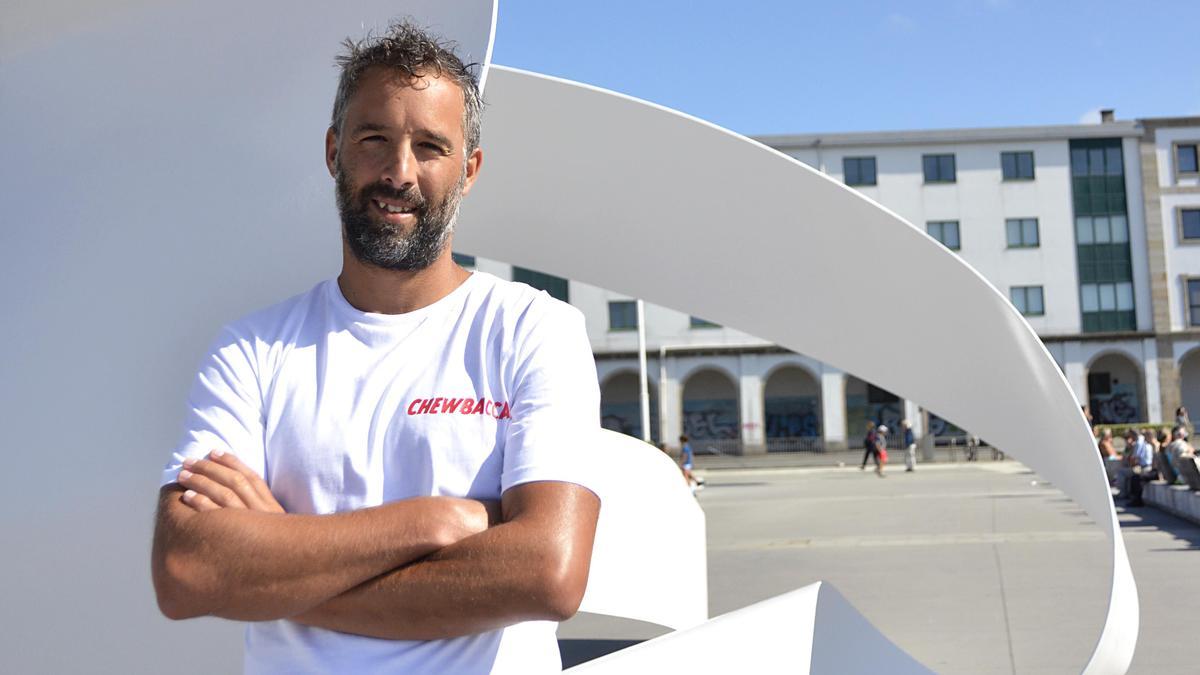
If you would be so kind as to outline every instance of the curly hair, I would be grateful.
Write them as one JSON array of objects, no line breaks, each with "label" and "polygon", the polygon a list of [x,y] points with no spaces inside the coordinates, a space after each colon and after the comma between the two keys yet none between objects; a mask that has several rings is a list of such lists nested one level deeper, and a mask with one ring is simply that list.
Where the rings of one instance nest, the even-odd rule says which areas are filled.
[{"label": "curly hair", "polygon": [[473,70],[478,67],[478,63],[464,64],[453,51],[457,45],[429,33],[407,20],[391,23],[382,35],[369,35],[358,41],[348,38],[343,43],[344,52],[334,59],[341,72],[331,118],[331,127],[336,135],[341,133],[348,103],[356,91],[361,75],[369,69],[378,66],[397,71],[410,81],[428,75],[450,77],[462,90],[464,102],[463,126],[466,154],[479,146],[483,102]]}]

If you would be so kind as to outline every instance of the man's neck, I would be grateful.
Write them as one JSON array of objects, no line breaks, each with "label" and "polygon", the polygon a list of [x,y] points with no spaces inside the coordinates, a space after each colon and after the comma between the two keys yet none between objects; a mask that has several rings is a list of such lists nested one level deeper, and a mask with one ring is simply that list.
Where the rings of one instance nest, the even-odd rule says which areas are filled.
[{"label": "man's neck", "polygon": [[471,274],[453,262],[448,245],[442,256],[426,269],[415,271],[391,270],[364,264],[344,245],[343,250],[343,269],[337,280],[343,296],[355,308],[364,312],[387,314],[404,314],[430,305],[449,294],[464,282]]}]

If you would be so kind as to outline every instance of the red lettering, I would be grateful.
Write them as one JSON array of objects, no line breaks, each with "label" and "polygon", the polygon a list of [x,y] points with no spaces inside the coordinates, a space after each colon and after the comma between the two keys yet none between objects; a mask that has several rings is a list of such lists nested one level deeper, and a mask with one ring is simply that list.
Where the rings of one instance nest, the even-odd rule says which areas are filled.
[{"label": "red lettering", "polygon": [[424,414],[428,413],[432,405],[433,401],[432,399],[425,399],[417,411],[417,414]]},{"label": "red lettering", "polygon": [[442,397],[437,397],[433,402],[433,404],[429,412],[431,414],[437,414],[439,411],[439,407],[445,399]]},{"label": "red lettering", "polygon": [[511,419],[511,413],[509,404],[506,402],[502,402],[502,411],[500,414],[499,419],[503,420],[506,419]]},{"label": "red lettering", "polygon": [[485,403],[484,399],[480,398],[476,403],[475,411],[475,414],[485,414]]},{"label": "red lettering", "polygon": [[463,401],[465,399],[457,398],[448,398],[443,402],[442,411],[445,413],[454,413],[458,407]]},{"label": "red lettering", "polygon": [[474,403],[473,399],[464,399],[462,404],[461,413],[465,415],[473,414],[474,410]]},{"label": "red lettering", "polygon": [[485,401],[485,414],[490,416],[494,416],[494,405],[493,401]]},{"label": "red lettering", "polygon": [[417,414],[417,407],[422,403],[422,399],[418,398],[413,400],[408,407],[407,412],[409,416]]}]

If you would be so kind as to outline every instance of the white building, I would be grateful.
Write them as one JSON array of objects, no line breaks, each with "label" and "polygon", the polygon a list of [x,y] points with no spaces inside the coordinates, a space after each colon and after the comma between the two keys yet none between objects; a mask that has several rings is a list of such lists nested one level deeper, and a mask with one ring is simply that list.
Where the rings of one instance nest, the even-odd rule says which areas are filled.
[{"label": "white building", "polygon": [[[1078,396],[1101,422],[1171,420],[1183,377],[1183,400],[1200,412],[1200,349],[1200,264],[1200,186],[1194,163],[1200,118],[1116,122],[1108,112],[1102,124],[1008,128],[772,136],[758,139],[859,190],[926,231],[973,265],[1027,316]],[[652,435],[673,445],[683,432],[697,439],[699,446],[744,453],[860,445],[867,419],[893,426],[906,416],[923,435],[919,402],[904,401],[851,375],[731,328],[715,326],[678,310],[646,305]],[[583,310],[599,367],[605,424],[640,436],[634,299],[601,289],[480,259],[477,268],[544,287]],[[908,326],[903,307],[878,307],[874,330],[955,330],[956,312],[948,306],[942,326]],[[964,433],[932,412],[930,430],[937,435]],[[1145,158],[1153,158],[1156,166],[1143,173]]]},{"label": "white building", "polygon": [[1180,403],[1192,411],[1200,412],[1200,326],[1200,173],[1197,154],[1200,147],[1200,117],[1140,119],[1144,131],[1140,147],[1149,257],[1149,270],[1153,307],[1153,329],[1156,337],[1157,367],[1164,417],[1169,418]]}]

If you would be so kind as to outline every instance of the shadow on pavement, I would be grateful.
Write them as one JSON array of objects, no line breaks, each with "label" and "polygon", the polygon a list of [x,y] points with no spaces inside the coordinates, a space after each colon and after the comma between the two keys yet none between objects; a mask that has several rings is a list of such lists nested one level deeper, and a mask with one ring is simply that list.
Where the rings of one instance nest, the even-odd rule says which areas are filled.
[{"label": "shadow on pavement", "polygon": [[1200,550],[1200,527],[1192,523],[1148,505],[1139,507],[1129,507],[1118,504],[1117,511],[1121,528],[1125,530],[1151,529],[1165,532],[1182,541],[1186,541],[1189,546],[1185,549],[1169,549],[1182,551],[1191,550]]},{"label": "shadow on pavement", "polygon": [[563,670],[643,642],[645,640],[611,639],[558,639]]}]

